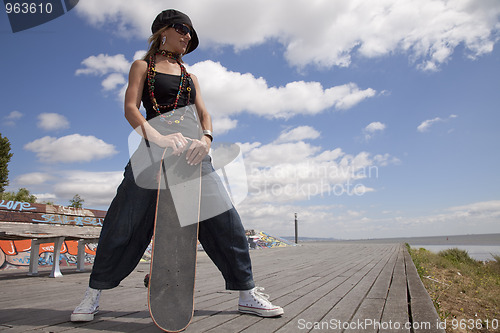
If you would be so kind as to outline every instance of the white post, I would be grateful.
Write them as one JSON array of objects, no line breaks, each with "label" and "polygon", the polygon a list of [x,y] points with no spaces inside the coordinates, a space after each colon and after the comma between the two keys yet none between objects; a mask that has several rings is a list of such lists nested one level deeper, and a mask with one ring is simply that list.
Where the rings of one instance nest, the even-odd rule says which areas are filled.
[{"label": "white post", "polygon": [[62,274],[60,270],[60,251],[63,244],[65,238],[63,237],[58,237],[54,242],[53,261],[53,265],[51,273],[48,277],[58,277],[62,276]]}]

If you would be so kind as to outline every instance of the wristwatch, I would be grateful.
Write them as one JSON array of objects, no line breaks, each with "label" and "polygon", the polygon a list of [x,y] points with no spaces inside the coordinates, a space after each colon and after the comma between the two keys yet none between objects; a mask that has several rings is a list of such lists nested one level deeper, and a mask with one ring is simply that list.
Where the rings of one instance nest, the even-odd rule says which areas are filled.
[{"label": "wristwatch", "polygon": [[208,130],[203,130],[203,135],[209,137],[212,142],[213,140],[213,138],[212,131]]}]

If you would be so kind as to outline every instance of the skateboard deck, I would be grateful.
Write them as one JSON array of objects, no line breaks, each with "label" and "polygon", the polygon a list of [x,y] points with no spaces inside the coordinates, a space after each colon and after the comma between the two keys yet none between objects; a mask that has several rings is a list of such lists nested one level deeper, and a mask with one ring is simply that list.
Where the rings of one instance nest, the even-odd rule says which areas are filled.
[{"label": "skateboard deck", "polygon": [[156,216],[148,289],[148,303],[151,317],[156,325],[161,329],[168,332],[177,332],[187,328],[192,318],[194,310],[194,291],[200,199],[201,191],[201,164],[194,166],[188,165],[185,158],[185,153],[180,156],[169,155],[165,149],[160,165]]}]

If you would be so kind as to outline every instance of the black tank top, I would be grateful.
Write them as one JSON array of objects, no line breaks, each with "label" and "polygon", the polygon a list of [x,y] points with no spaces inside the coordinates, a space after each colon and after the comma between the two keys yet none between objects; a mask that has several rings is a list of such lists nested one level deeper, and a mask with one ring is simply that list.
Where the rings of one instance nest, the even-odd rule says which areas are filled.
[{"label": "black tank top", "polygon": [[[154,91],[155,97],[159,105],[169,105],[174,103],[178,92],[180,81],[180,75],[165,74],[157,72],[155,76]],[[149,120],[157,116],[157,112],[153,109],[153,105],[149,93],[147,79],[146,80],[143,88],[142,97],[142,101],[143,105],[146,110],[146,119]],[[191,89],[189,101],[188,100],[188,93],[185,89],[181,95],[178,102],[177,109],[194,103],[196,95],[195,87],[191,79],[188,80],[188,85]],[[173,107],[159,110],[163,113],[171,111]]]}]

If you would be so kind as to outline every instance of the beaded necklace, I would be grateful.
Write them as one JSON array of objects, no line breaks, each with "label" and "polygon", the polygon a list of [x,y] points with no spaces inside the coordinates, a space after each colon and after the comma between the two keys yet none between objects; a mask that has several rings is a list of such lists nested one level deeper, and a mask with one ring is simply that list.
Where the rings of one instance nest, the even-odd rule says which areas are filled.
[{"label": "beaded necklace", "polygon": [[[168,124],[177,123],[180,123],[184,118],[183,114],[180,118],[180,120],[176,120],[173,122],[166,119],[172,116],[177,108],[178,102],[183,91],[186,90],[188,93],[188,102],[190,99],[191,87],[188,86],[188,81],[191,81],[191,78],[185,67],[180,60],[180,55],[164,50],[158,50],[155,54],[150,57],[149,62],[147,75],[148,89],[153,108],[160,117],[161,121],[167,121]],[[154,93],[154,87],[156,71],[155,66],[155,55],[162,55],[168,58],[175,60],[179,64],[181,71],[181,75],[179,87],[174,103],[167,105],[159,105],[156,100]],[[166,115],[159,110],[171,108],[173,110]]]}]

